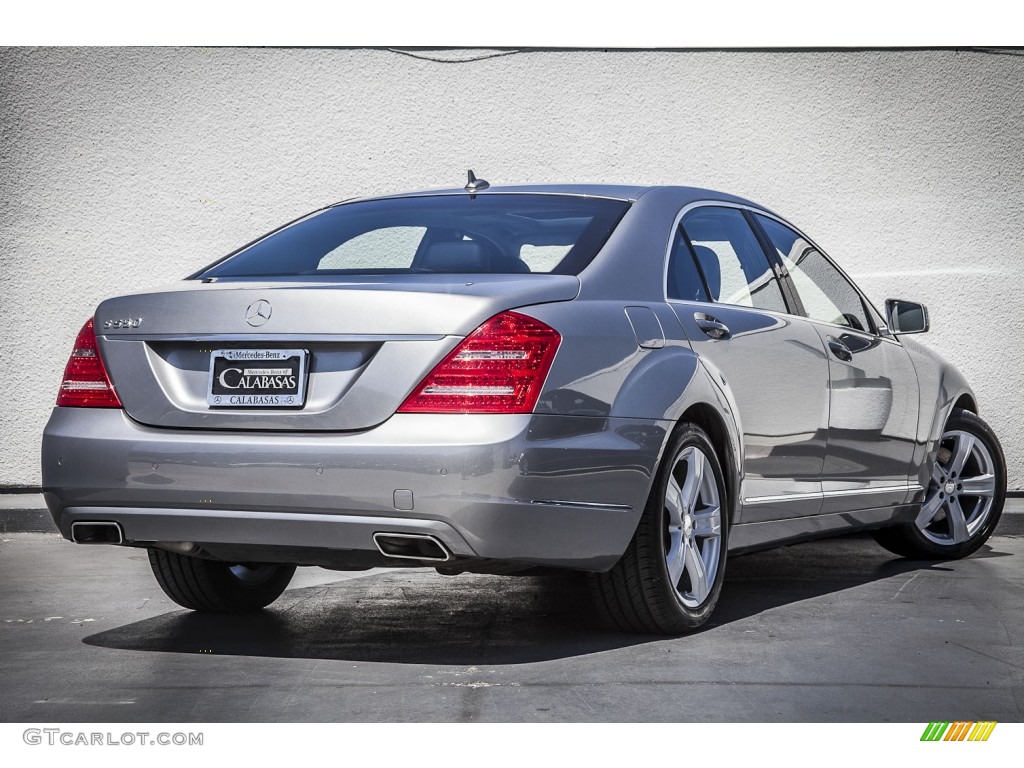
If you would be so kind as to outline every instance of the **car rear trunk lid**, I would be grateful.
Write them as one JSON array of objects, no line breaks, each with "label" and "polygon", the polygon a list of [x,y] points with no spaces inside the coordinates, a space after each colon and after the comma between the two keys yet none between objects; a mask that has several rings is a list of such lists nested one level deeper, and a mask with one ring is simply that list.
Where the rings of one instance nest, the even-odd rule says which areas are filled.
[{"label": "car rear trunk lid", "polygon": [[[334,280],[285,279],[272,282],[190,281],[161,290],[106,300],[96,311],[95,326],[101,353],[126,411],[135,421],[157,427],[249,430],[341,431],[367,429],[387,420],[422,379],[465,336],[498,312],[536,304],[574,299],[579,290],[579,280],[572,275],[410,275]],[[308,380],[303,407],[213,407],[210,402],[212,354],[231,350],[303,350],[307,364]]]}]

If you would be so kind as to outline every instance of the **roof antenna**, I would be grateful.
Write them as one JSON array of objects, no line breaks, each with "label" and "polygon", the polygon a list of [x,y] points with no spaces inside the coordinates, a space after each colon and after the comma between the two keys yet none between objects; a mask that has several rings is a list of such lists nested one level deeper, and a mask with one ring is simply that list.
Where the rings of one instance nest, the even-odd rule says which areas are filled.
[{"label": "roof antenna", "polygon": [[486,180],[477,178],[472,170],[468,170],[468,181],[464,188],[468,192],[473,196],[478,192],[485,190],[491,185]]}]

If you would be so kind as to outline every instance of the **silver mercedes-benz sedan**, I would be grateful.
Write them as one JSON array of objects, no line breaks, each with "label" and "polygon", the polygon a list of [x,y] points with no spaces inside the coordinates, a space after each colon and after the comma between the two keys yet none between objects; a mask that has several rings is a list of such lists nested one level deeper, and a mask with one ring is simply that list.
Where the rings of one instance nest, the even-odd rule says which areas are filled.
[{"label": "silver mercedes-benz sedan", "polygon": [[442,572],[535,573],[538,567],[589,571],[596,604],[613,625],[638,632],[681,633],[700,627],[716,607],[729,555],[863,528],[896,555],[923,559],[962,558],[981,547],[998,523],[1007,485],[1003,453],[962,374],[909,336],[929,329],[923,305],[890,299],[883,315],[805,233],[758,204],[726,194],[688,187],[572,186],[491,187],[471,174],[466,188],[344,201],[289,223],[172,286],[104,301],[77,337],[43,441],[42,464],[46,502],[63,535],[75,542],[147,548],[156,579],[174,602],[199,611],[232,612],[262,609],[283,593],[298,564],[350,571],[380,566],[429,566]]}]

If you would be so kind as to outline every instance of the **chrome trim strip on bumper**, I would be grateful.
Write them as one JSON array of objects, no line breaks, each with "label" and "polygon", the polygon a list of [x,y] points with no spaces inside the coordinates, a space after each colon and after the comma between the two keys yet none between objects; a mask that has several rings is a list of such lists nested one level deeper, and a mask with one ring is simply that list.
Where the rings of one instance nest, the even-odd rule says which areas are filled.
[{"label": "chrome trim strip on bumper", "polygon": [[632,511],[632,507],[627,505],[577,501],[559,500],[544,500],[531,500],[532,504],[570,507],[575,508],[594,509],[620,511]]}]

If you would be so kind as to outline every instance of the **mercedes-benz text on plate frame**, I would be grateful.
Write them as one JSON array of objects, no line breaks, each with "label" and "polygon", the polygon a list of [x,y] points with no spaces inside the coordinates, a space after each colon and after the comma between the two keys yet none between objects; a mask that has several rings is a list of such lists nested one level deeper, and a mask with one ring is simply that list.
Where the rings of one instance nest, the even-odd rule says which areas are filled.
[{"label": "mercedes-benz text on plate frame", "polygon": [[308,352],[302,349],[219,349],[210,354],[210,385],[206,403],[212,407],[300,407],[304,404],[307,378],[306,367]]},{"label": "mercedes-benz text on plate frame", "polygon": [[432,567],[443,573],[535,574],[538,568],[576,570],[591,580],[596,610],[619,629],[682,634],[702,626],[716,607],[730,558],[748,551],[862,529],[897,556],[931,559],[966,557],[983,546],[1001,517],[1006,481],[1004,454],[963,374],[913,337],[929,329],[929,312],[911,299],[889,299],[881,311],[805,233],[765,206],[728,194],[689,187],[562,185],[502,187],[471,176],[465,188],[351,200],[316,210],[169,286],[101,302],[76,338],[41,446],[45,500],[63,535],[76,543],[145,548],[159,586],[182,607],[211,612],[253,611],[269,606],[287,587],[295,568]]}]

